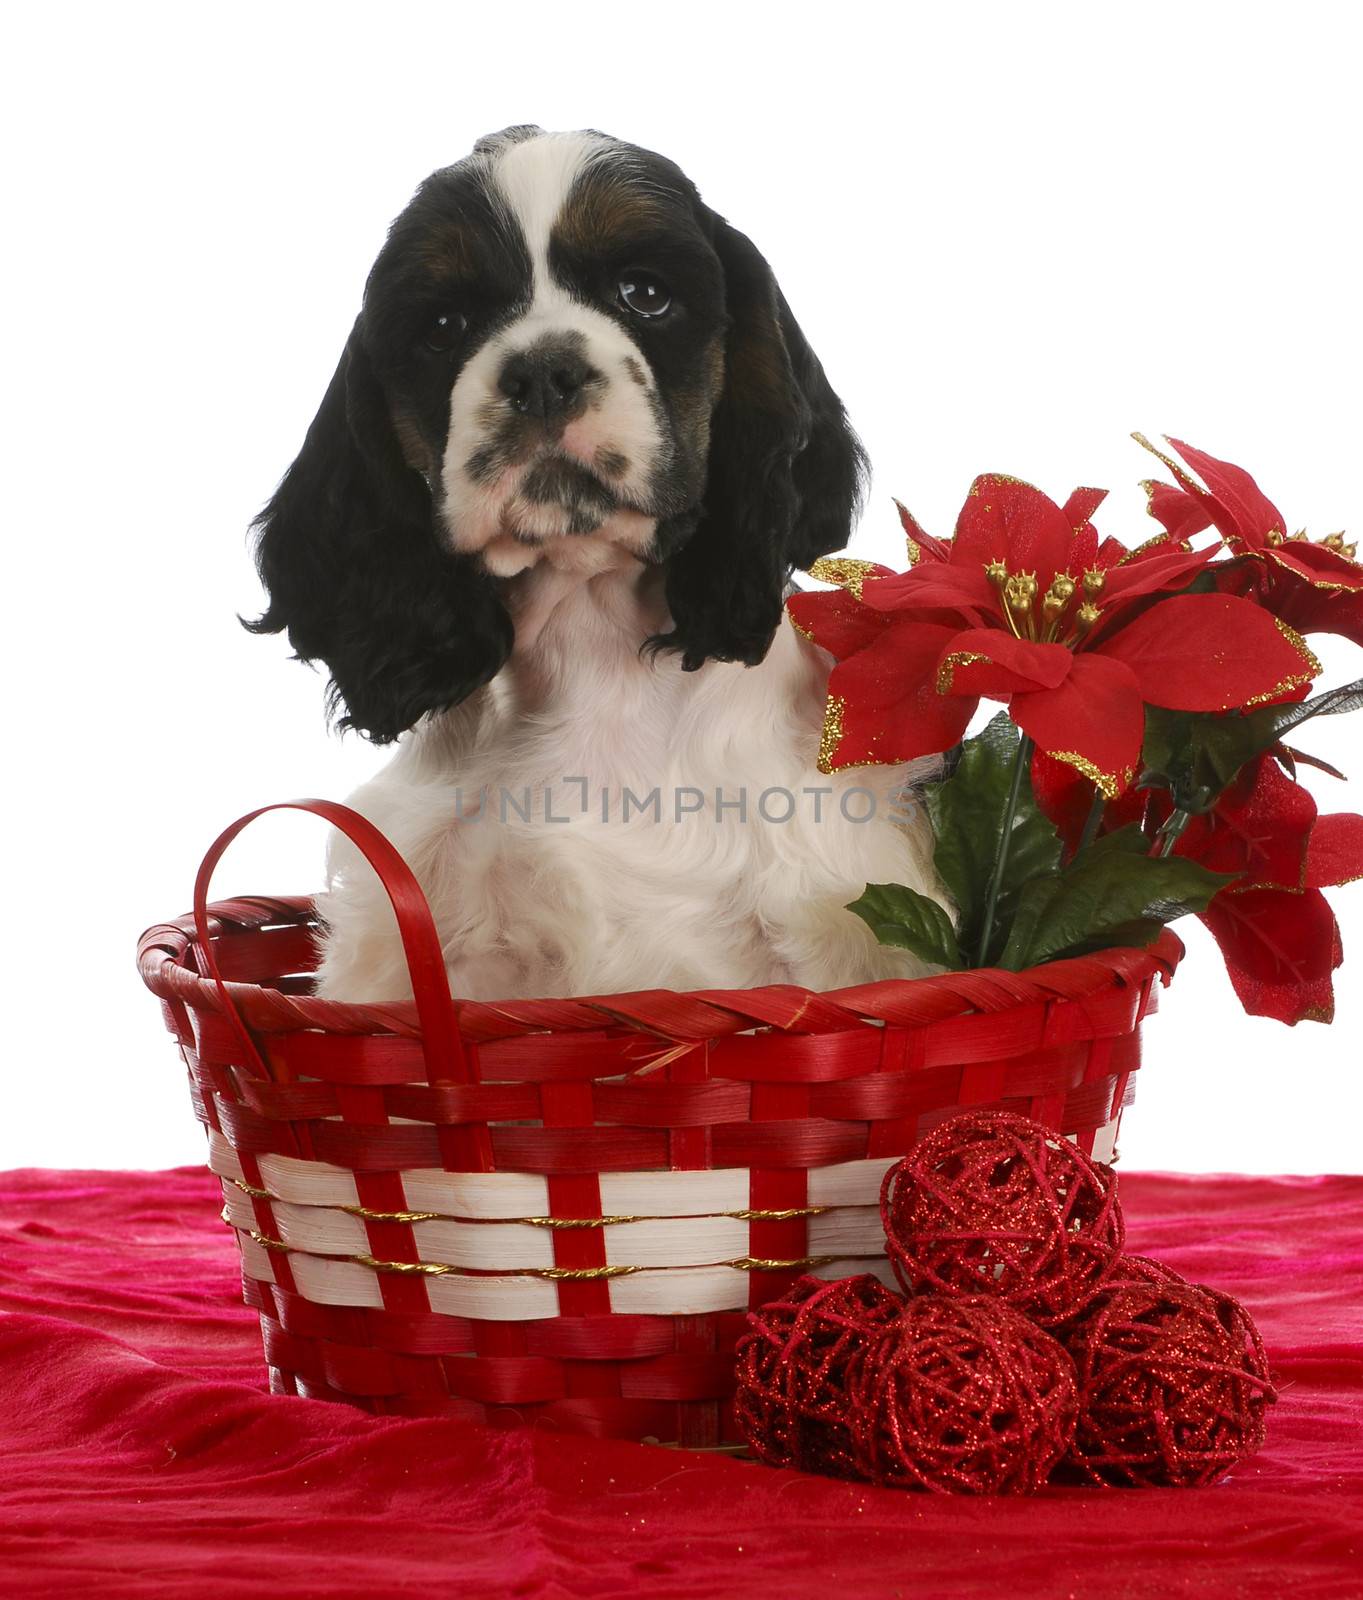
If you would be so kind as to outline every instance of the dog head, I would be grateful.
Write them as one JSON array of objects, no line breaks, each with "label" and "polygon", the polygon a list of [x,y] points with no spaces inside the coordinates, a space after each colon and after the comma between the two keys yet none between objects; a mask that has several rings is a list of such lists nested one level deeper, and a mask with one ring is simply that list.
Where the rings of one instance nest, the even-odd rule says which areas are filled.
[{"label": "dog head", "polygon": [[670,629],[647,643],[679,653],[688,671],[712,659],[757,664],[770,647],[790,571],[846,544],[866,472],[863,452],[765,261],[750,241],[705,205],[686,176],[665,158],[594,132],[557,135],[519,126],[481,140],[468,158],[429,177],[392,226],[367,281],[362,308],[301,451],[256,522],[257,562],[270,602],[255,631],[287,631],[298,656],[326,662],[343,723],[387,742],[427,713],[453,706],[501,669],[514,638],[503,585],[540,562],[588,573],[625,559],[663,565]]}]

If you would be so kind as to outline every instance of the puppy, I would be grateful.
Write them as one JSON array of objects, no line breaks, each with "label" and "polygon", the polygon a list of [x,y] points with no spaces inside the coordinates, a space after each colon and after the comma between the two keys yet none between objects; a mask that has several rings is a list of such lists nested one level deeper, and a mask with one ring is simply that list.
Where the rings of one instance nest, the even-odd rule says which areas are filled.
[{"label": "puppy", "polygon": [[[488,999],[795,983],[819,989],[922,971],[908,955],[881,947],[847,905],[868,882],[898,881],[935,894],[926,821],[903,799],[912,773],[884,766],[825,776],[817,770],[829,659],[794,631],[782,610],[792,571],[846,545],[865,479],[864,453],[764,259],[668,159],[593,131],[563,134],[523,125],[480,140],[469,157],[430,176],[394,223],[367,280],[362,308],[302,449],[256,522],[258,567],[270,601],[255,630],[287,633],[298,657],[326,664],[338,720],[383,744],[406,734],[390,764],[351,799],[412,865],[432,907],[456,996]],[[319,993],[346,1001],[399,1000],[411,992],[391,910],[377,877],[339,837],[330,848]]]}]

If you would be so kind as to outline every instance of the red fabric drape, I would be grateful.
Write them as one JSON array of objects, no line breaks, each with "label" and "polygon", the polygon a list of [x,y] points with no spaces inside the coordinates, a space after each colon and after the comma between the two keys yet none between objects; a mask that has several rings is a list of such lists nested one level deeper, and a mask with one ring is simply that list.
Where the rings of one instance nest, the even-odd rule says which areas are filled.
[{"label": "red fabric drape", "polygon": [[1241,1297],[1259,1320],[1283,1388],[1263,1453],[1215,1488],[1197,1491],[1050,1490],[1031,1500],[964,1500],[869,1489],[702,1455],[533,1432],[499,1432],[447,1422],[372,1419],[345,1408],[266,1395],[256,1319],[242,1307],[232,1238],[217,1220],[219,1188],[200,1168],[160,1173],[15,1172],[0,1178],[0,1595],[181,1600],[392,1596],[641,1597],[972,1597],[1291,1596],[1293,1600],[1363,1596],[1363,1178],[1185,1178],[1131,1175],[1122,1179],[1132,1247]]}]

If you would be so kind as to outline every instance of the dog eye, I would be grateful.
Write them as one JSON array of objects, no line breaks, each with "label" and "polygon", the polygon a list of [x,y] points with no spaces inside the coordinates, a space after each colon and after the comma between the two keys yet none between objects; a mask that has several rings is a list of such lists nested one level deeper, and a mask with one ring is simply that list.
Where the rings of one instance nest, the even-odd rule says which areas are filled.
[{"label": "dog eye", "polygon": [[427,348],[436,352],[446,352],[453,348],[462,337],[468,326],[466,317],[456,312],[444,312],[433,318],[424,335],[424,342]]},{"label": "dog eye", "polygon": [[623,306],[630,311],[645,318],[659,317],[668,310],[671,304],[671,293],[667,286],[653,274],[643,271],[630,270],[621,277],[618,287],[619,298]]}]

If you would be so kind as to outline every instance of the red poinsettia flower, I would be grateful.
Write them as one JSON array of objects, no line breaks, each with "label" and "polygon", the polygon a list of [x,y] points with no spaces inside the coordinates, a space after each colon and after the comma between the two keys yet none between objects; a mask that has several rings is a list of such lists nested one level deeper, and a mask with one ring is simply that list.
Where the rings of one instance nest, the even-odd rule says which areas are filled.
[{"label": "red poinsettia flower", "polygon": [[1313,796],[1286,775],[1271,756],[1263,756],[1244,771],[1207,816],[1192,819],[1174,850],[1217,871],[1238,871],[1242,876],[1217,894],[1200,918],[1218,944],[1234,989],[1249,1014],[1271,1016],[1290,1024],[1306,1019],[1330,1021],[1334,1008],[1332,975],[1343,957],[1337,921],[1321,889],[1363,876],[1363,817],[1351,814],[1318,816]]},{"label": "red poinsettia flower", "polygon": [[[1328,1020],[1334,1011],[1332,975],[1342,956],[1338,925],[1322,889],[1363,876],[1363,816],[1345,814],[1319,815],[1311,793],[1287,776],[1273,757],[1265,754],[1249,764],[1208,813],[1190,819],[1174,851],[1215,871],[1237,875],[1199,916],[1219,947],[1235,992],[1248,1013],[1270,1016],[1290,1024],[1307,1019]],[[1087,816],[1091,791],[1071,771],[1039,754],[1033,765],[1033,787],[1039,803],[1073,850]],[[1173,809],[1167,791],[1131,792],[1104,813],[1104,832],[1143,821],[1151,838]]]},{"label": "red poinsettia flower", "polygon": [[1168,442],[1201,479],[1200,483],[1180,464],[1137,433],[1136,439],[1166,464],[1177,480],[1173,485],[1150,481],[1145,484],[1151,513],[1171,537],[1183,538],[1212,525],[1236,555],[1246,558],[1243,579],[1268,608],[1299,632],[1333,632],[1363,645],[1363,566],[1355,558],[1357,549],[1338,532],[1314,542],[1301,533],[1288,534],[1283,514],[1263,493],[1249,473],[1172,437]]},{"label": "red poinsettia flower", "polygon": [[1136,551],[1099,537],[1090,520],[1103,492],[1077,489],[1063,509],[1030,485],[996,474],[976,479],[949,541],[931,538],[901,509],[916,565],[898,576],[865,563],[821,563],[813,574],[844,584],[844,594],[801,594],[787,603],[795,624],[835,656],[821,758],[824,769],[902,760],[943,750],[960,739],[981,697],[1005,701],[1015,722],[1043,750],[1080,771],[1110,799],[1126,791],[1138,769],[1146,703],[1193,711],[1224,710],[1277,697],[1314,677],[1320,667],[1298,636],[1246,599],[1226,594],[1180,595],[1216,552],[1193,552],[1172,539],[1159,539]]}]

